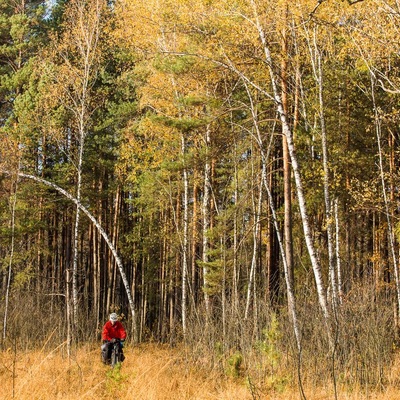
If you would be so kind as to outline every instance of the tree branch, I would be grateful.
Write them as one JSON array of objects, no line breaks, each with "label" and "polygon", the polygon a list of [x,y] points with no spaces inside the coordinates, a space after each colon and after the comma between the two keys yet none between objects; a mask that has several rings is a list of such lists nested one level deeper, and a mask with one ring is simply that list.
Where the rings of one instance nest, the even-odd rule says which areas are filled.
[{"label": "tree branch", "polygon": [[[314,15],[314,14],[318,8],[323,2],[328,1],[326,0],[318,0],[318,1],[314,8],[310,13],[309,15],[310,17]],[[347,2],[350,6],[351,5],[364,1],[365,0],[347,0]]]}]

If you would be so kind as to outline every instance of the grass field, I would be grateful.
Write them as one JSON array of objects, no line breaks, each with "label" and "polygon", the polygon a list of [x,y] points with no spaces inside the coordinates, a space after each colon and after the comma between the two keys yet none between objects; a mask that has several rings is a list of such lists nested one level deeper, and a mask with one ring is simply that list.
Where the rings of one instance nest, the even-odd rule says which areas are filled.
[{"label": "grass field", "polygon": [[[125,349],[126,359],[122,367],[112,370],[100,362],[99,348],[95,346],[88,346],[79,350],[75,357],[69,359],[63,355],[64,348],[59,348],[52,351],[39,351],[17,354],[10,350],[0,353],[0,400],[53,400],[57,399],[76,400],[86,399],[145,400],[206,400],[213,399],[228,400],[266,399],[284,400],[301,399],[298,389],[286,387],[283,392],[272,391],[266,388],[250,389],[243,377],[234,379],[225,376],[219,371],[206,370],[196,363],[188,363],[183,351],[155,345],[143,345],[133,348],[129,346]],[[391,388],[375,392],[369,392],[353,389],[352,393],[339,390],[337,398],[349,400],[371,399],[378,400],[396,400],[400,398],[400,389]],[[306,398],[312,400],[335,399],[332,387],[324,388],[305,388]]]}]

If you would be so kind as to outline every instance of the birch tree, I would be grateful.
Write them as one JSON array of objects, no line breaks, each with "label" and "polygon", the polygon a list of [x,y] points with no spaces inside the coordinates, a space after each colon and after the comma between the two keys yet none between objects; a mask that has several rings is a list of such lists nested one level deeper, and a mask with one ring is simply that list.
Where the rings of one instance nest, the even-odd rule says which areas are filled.
[{"label": "birch tree", "polygon": [[210,130],[210,126],[207,126],[204,139],[206,151],[206,158],[204,168],[203,200],[202,203],[202,217],[203,221],[202,228],[203,246],[202,253],[203,275],[204,299],[207,316],[210,312],[210,302],[208,290],[208,269],[207,265],[209,260],[208,258],[209,246],[208,232],[210,225],[210,202],[211,180],[211,162],[209,154],[210,143],[211,141]]},{"label": "birch tree", "polygon": [[253,248],[250,268],[247,288],[246,303],[245,308],[244,319],[247,320],[248,318],[251,299],[252,292],[254,293],[253,297],[254,309],[254,318],[257,319],[256,306],[256,272],[258,253],[258,247],[260,227],[260,219],[262,203],[263,194],[262,187],[263,182],[262,179],[263,175],[265,175],[265,162],[263,165],[262,172],[259,185],[257,185],[258,189],[258,198],[253,200],[253,211],[254,215],[253,230]]},{"label": "birch tree", "polygon": [[[69,128],[75,140],[77,150],[75,155],[69,154],[70,160],[74,164],[76,171],[76,199],[79,204],[82,199],[82,180],[85,144],[92,123],[91,119],[93,112],[96,108],[95,100],[100,101],[95,95],[93,87],[97,79],[101,62],[101,37],[105,26],[106,4],[100,0],[75,0],[67,4],[63,24],[66,29],[62,32],[61,36],[54,38],[51,51],[47,60],[56,67],[45,66],[45,70],[53,78],[53,87],[49,96],[56,96],[59,106],[64,107],[70,115]],[[81,209],[77,205],[75,213],[72,253],[72,273],[67,269],[67,291],[71,286],[71,298],[67,295],[67,304],[71,300],[72,308],[71,313],[72,317],[71,321],[75,330],[78,325],[79,305],[79,287],[78,279],[79,267],[78,262],[79,252],[78,245],[80,218]],[[72,283],[69,281],[72,275]]]},{"label": "birch tree", "polygon": [[[293,217],[292,212],[292,190],[290,158],[286,136],[282,134],[283,164],[284,186],[284,207],[285,211],[284,224],[284,232],[285,254],[287,261],[288,278],[291,282],[292,287],[294,287],[294,274],[293,239],[293,232],[292,221]],[[283,10],[283,15],[281,49],[281,85],[282,107],[285,114],[288,114],[289,110],[289,101],[288,97],[289,92],[288,77],[288,63],[287,61],[289,57],[288,40],[289,8],[288,3],[285,2],[282,8]],[[295,129],[296,125],[296,115],[294,115],[293,129]]]}]

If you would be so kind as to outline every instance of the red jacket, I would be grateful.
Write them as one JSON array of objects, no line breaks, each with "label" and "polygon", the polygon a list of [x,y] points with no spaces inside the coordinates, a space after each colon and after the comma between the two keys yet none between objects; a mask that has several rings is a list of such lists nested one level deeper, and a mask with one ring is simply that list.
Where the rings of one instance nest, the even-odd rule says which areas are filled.
[{"label": "red jacket", "polygon": [[126,332],[121,322],[117,321],[112,325],[111,321],[107,321],[103,327],[102,334],[102,340],[106,340],[110,341],[115,338],[115,339],[119,339],[124,340],[126,337]]}]

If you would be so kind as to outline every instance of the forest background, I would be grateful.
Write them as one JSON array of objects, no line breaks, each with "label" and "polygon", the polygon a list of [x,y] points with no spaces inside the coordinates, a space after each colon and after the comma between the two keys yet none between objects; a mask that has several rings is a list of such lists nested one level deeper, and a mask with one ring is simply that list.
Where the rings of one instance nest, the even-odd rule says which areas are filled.
[{"label": "forest background", "polygon": [[195,358],[234,375],[250,377],[258,385],[275,387],[306,382],[385,387],[398,350],[400,307],[399,238],[400,4],[398,0],[304,0],[300,1],[268,0],[121,0],[117,1],[75,0],[57,2],[0,0],[0,264],[2,348],[29,349],[43,343],[43,333],[49,334],[48,346],[64,343],[68,356],[83,342],[100,340],[99,332],[110,311],[119,312],[133,344],[148,341],[188,346]]}]

